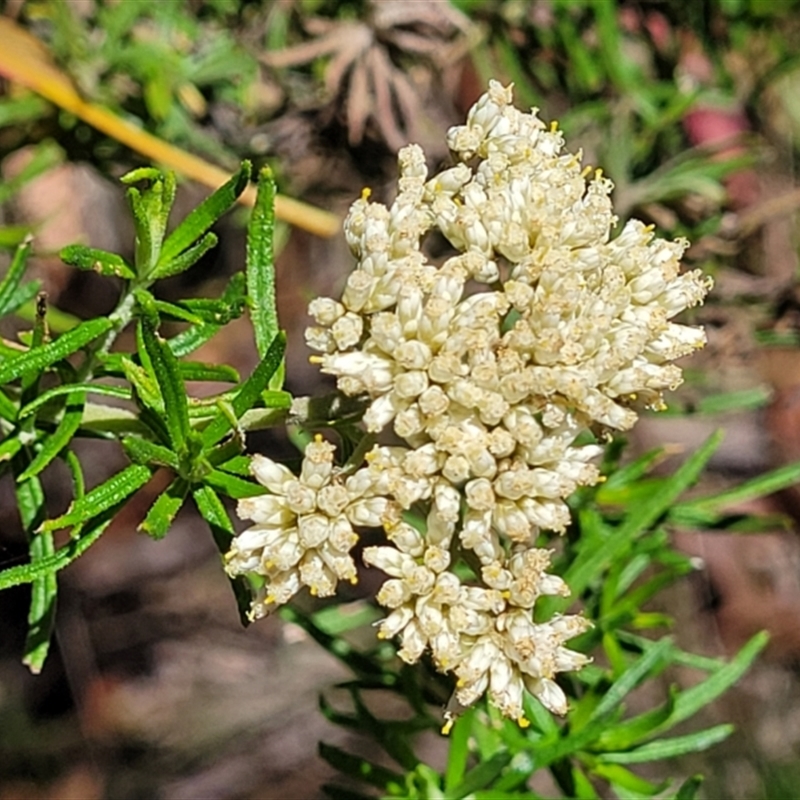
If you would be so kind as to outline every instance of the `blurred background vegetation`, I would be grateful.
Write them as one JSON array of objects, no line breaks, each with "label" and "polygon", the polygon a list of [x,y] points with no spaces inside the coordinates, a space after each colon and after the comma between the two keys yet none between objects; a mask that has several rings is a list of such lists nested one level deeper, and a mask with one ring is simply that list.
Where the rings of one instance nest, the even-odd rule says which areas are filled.
[{"label": "blurred background vegetation", "polygon": [[[365,184],[384,201],[395,173],[395,152],[408,141],[421,142],[433,168],[447,161],[444,131],[460,121],[491,78],[513,83],[518,104],[539,107],[544,120],[557,120],[569,143],[614,181],[617,214],[645,219],[665,235],[691,239],[687,262],[714,274],[717,289],[693,319],[709,329],[709,347],[687,367],[688,380],[667,414],[644,421],[631,443],[633,453],[661,445],[683,453],[720,425],[728,434],[705,480],[718,488],[800,458],[800,296],[798,289],[798,156],[800,152],[800,4],[794,0],[438,0],[5,0],[0,3],[0,268],[24,236],[35,235],[35,273],[57,310],[50,324],[68,327],[74,318],[108,312],[115,298],[109,279],[66,270],[54,253],[74,240],[122,253],[133,249],[118,176],[155,158],[185,175],[183,156],[198,156],[207,166],[233,171],[243,157],[272,165],[284,195],[309,203],[279,227],[279,307],[289,334],[289,386],[300,394],[319,388],[302,344],[305,304],[314,294],[331,294],[351,266],[342,237],[311,234],[312,205],[340,217]],[[189,515],[157,545],[133,532],[137,519],[120,521],[95,550],[66,574],[59,617],[59,652],[36,679],[18,665],[26,592],[0,596],[0,798],[317,797],[328,768],[314,756],[317,739],[342,743],[343,733],[326,727],[314,708],[318,689],[343,677],[339,667],[297,629],[271,620],[242,632],[210,543],[199,544]],[[677,638],[711,654],[731,652],[758,629],[771,630],[769,654],[737,691],[725,697],[714,712],[739,724],[739,734],[689,769],[707,772],[706,797],[792,798],[800,785],[800,550],[797,541],[800,494],[789,492],[762,501],[758,510],[775,518],[775,529],[752,537],[675,530],[677,544],[704,559],[707,569],[669,601]],[[242,264],[242,215],[221,224],[221,246],[163,293],[202,293],[208,281],[220,285]],[[0,484],[0,560],[12,564],[24,552],[7,485]],[[204,357],[248,369],[257,359],[246,333],[210,343]],[[86,449],[99,479],[118,465],[120,456],[90,441]],[[205,190],[185,180],[178,201],[188,208]],[[56,501],[62,474],[46,477]],[[171,146],[153,156],[153,141]]]}]

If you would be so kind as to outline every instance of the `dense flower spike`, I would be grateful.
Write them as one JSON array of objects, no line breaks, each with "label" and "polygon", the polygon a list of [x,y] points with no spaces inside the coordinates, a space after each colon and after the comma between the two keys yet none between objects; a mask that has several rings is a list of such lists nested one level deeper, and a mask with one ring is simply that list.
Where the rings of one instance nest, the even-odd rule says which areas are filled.
[{"label": "dense flower spike", "polygon": [[[702,302],[711,283],[697,271],[680,274],[679,261],[688,243],[656,239],[651,228],[633,219],[612,239],[611,181],[581,165],[580,156],[566,153],[560,131],[513,107],[511,89],[494,82],[448,139],[456,165],[429,178],[422,149],[412,144],[400,151],[398,195],[390,206],[370,202],[368,190],[353,205],[345,222],[345,237],[358,262],[339,300],[320,298],[311,303],[307,341],[323,371],[334,376],[342,393],[366,398],[365,427],[376,434],[390,427],[401,445],[374,447],[363,468],[343,482],[334,475],[329,447],[320,441],[308,448],[300,480],[266,459],[254,461],[254,473],[274,495],[242,502],[239,512],[257,523],[235,541],[227,566],[233,575],[254,570],[268,579],[253,612],[256,617],[285,601],[304,584],[317,594],[331,594],[338,580],[356,577],[350,550],[357,537],[350,524],[383,525],[388,543],[364,549],[364,561],[389,575],[376,599],[389,610],[378,635],[401,640],[400,656],[412,664],[428,651],[439,669],[456,674],[455,702],[467,706],[484,694],[506,715],[524,724],[523,697],[526,690],[554,713],[565,714],[568,701],[554,679],[559,672],[581,668],[588,659],[564,645],[590,625],[582,616],[565,615],[534,623],[533,608],[540,595],[569,595],[567,584],[548,572],[550,552],[536,547],[541,531],[563,531],[571,521],[566,499],[579,487],[597,483],[598,436],[633,426],[641,407],[661,408],[663,391],[681,383],[681,370],[670,362],[704,345],[704,331],[670,321],[682,310]],[[435,230],[451,245],[451,251],[435,262],[424,250],[425,237]],[[401,520],[400,508],[414,513]]]}]

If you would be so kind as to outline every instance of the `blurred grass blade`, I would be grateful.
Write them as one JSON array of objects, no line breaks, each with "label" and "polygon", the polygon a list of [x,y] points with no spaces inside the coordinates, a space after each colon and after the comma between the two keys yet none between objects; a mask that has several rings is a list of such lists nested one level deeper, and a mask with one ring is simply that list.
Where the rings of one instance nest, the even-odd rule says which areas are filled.
[{"label": "blurred grass blade", "polygon": [[31,240],[26,240],[17,247],[12,260],[0,284],[0,316],[4,316],[13,309],[12,299],[20,284],[24,274],[31,248]]},{"label": "blurred grass blade", "polygon": [[[139,126],[117,116],[106,109],[83,100],[73,86],[68,77],[53,65],[49,51],[39,40],[7,17],[0,17],[0,74],[32,89],[47,99],[152,161],[163,164],[188,177],[213,188],[225,183],[229,176],[225,171],[146,132]],[[276,200],[276,215],[283,220],[320,236],[334,236],[341,226],[337,216],[292,199],[279,196]],[[249,187],[240,196],[240,201],[252,206],[255,199],[255,190]]]},{"label": "blurred grass blade", "polygon": [[696,733],[655,741],[630,751],[617,753],[609,753],[598,756],[599,760],[604,763],[627,764],[645,763],[678,757],[685,754],[701,752],[728,738],[734,730],[734,726],[729,724],[722,724]]},{"label": "blurred grass blade", "polygon": [[275,274],[273,240],[275,219],[274,214],[275,183],[270,169],[266,166],[259,174],[257,198],[248,226],[246,266],[248,302],[258,354],[263,358],[279,330],[275,292]]},{"label": "blurred grass blade", "polygon": [[85,526],[87,530],[64,546],[56,550],[52,555],[44,556],[35,562],[10,568],[0,573],[0,590],[27,583],[31,583],[48,575],[53,574],[67,566],[85,552],[101,536],[112,520],[123,503],[113,506],[97,517],[88,521]]},{"label": "blurred grass blade", "polygon": [[[658,521],[685,490],[695,482],[723,438],[722,432],[716,432],[694,453],[651,495],[648,502],[636,506],[626,517],[624,521],[613,533],[608,541],[600,541],[593,547],[581,551],[564,576],[573,596],[579,596],[599,573],[608,567],[630,544],[638,536]],[[560,608],[566,605],[565,601],[549,603],[549,607]]]},{"label": "blurred grass blade", "polygon": [[340,772],[356,780],[361,781],[395,795],[404,785],[403,776],[386,768],[371,762],[366,759],[351,754],[335,746],[320,742],[318,746],[318,752],[321,758]]}]

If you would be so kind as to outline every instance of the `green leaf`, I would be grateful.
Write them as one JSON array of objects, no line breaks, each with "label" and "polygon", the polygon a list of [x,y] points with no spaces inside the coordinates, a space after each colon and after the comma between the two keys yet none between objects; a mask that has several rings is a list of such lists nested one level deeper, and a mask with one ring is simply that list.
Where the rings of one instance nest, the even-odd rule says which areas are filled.
[{"label": "green leaf", "polygon": [[679,790],[676,794],[674,800],[696,800],[697,794],[702,785],[704,779],[702,775],[695,775],[684,782]]},{"label": "green leaf", "polygon": [[464,780],[447,793],[448,800],[458,800],[478,790],[487,788],[500,774],[510,762],[513,754],[503,749],[487,760],[483,761],[465,775]]},{"label": "green leaf", "polygon": [[[234,528],[221,500],[211,487],[201,486],[193,490],[193,498],[199,512],[209,525],[217,548],[221,554],[227,553],[234,534]],[[248,626],[250,622],[248,615],[251,603],[251,589],[245,577],[228,578],[236,600],[242,626]]]},{"label": "green leaf", "polygon": [[167,278],[181,273],[188,269],[200,260],[203,256],[217,245],[219,239],[214,233],[210,232],[205,235],[194,245],[162,266],[158,266],[150,273],[150,278],[154,280]]},{"label": "green leaf", "polygon": [[403,776],[358,756],[353,755],[335,746],[321,742],[317,745],[320,757],[337,770],[358,781],[362,781],[385,791],[398,792],[403,784]]},{"label": "green leaf", "polygon": [[183,478],[178,477],[170,485],[155,501],[148,512],[143,522],[139,525],[138,529],[146,533],[154,539],[158,540],[165,536],[188,495],[189,485]]},{"label": "green leaf", "polygon": [[147,167],[131,171],[120,179],[122,183],[129,185],[144,180],[147,184],[142,191],[131,185],[127,193],[133,214],[136,233],[136,253],[135,262],[137,273],[142,276],[148,276],[159,261],[162,244],[175,195],[176,187],[174,172],[163,173],[158,169]]},{"label": "green leaf", "polygon": [[642,778],[619,764],[606,764],[598,763],[592,767],[592,773],[612,784],[619,794],[620,789],[635,796],[650,797],[658,793],[664,788]]},{"label": "green leaf", "polygon": [[707,497],[699,498],[674,506],[670,514],[670,519],[679,524],[699,524],[714,522],[725,507],[778,492],[800,482],[800,462],[795,462],[739,484],[732,489]]},{"label": "green leaf", "polygon": [[[13,293],[8,300],[6,306],[6,313],[17,312],[21,318],[27,318],[26,306],[32,302],[39,292],[41,288],[41,281],[35,280],[19,286]],[[48,314],[48,320],[51,321],[55,310],[52,308]],[[51,325],[52,330],[56,330],[56,325]]]},{"label": "green leaf", "polygon": [[163,466],[177,471],[179,467],[179,462],[177,457],[171,449],[134,435],[123,437],[122,442],[124,450],[134,463],[152,466]]},{"label": "green leaf", "polygon": [[112,324],[108,318],[99,318],[82,323],[77,327],[61,336],[55,341],[30,350],[20,355],[6,360],[0,363],[0,385],[16,379],[27,373],[38,373],[55,363],[74,353],[110,329]]},{"label": "green leaf", "polygon": [[123,387],[96,383],[71,383],[57,386],[43,392],[19,411],[19,419],[23,419],[47,403],[57,397],[78,392],[131,400],[131,393],[129,389]]},{"label": "green leaf", "polygon": [[127,357],[123,357],[120,361],[124,375],[133,388],[136,395],[143,405],[160,415],[164,415],[164,404],[155,382],[144,368],[135,363]]},{"label": "green leaf", "polygon": [[125,280],[131,280],[136,277],[133,268],[119,255],[102,250],[88,247],[78,244],[64,247],[59,254],[62,261],[67,264],[83,270],[91,270],[103,275],[121,278]]},{"label": "green leaf", "polygon": [[[597,542],[593,547],[582,550],[563,577],[574,596],[580,595],[594,579],[612,564],[634,539],[650,528],[672,507],[679,496],[694,483],[722,439],[722,433],[718,432],[713,435],[675,471],[649,499],[647,503],[636,507],[628,514],[623,522],[611,535],[607,541]],[[546,604],[551,607],[560,608],[566,605],[565,600]]]},{"label": "green leaf", "polygon": [[0,204],[3,204],[26,184],[38,176],[46,172],[61,162],[64,154],[62,149],[52,140],[45,140],[34,147],[33,156],[28,159],[20,171],[11,178],[5,178],[0,184]]},{"label": "green leaf", "polygon": [[[275,338],[266,354],[232,400],[232,407],[238,419],[258,402],[262,392],[267,386],[271,378],[282,363],[285,349],[285,336],[280,332]],[[226,435],[231,428],[230,422],[223,416],[218,416],[202,433],[203,444],[207,448],[215,444]]]},{"label": "green leaf", "polygon": [[0,317],[9,313],[17,307],[12,300],[22,280],[31,248],[31,239],[27,240],[17,247],[13,258],[0,285]]},{"label": "green leaf", "polygon": [[768,633],[762,632],[753,637],[729,663],[719,668],[704,681],[682,692],[676,699],[673,712],[668,719],[655,730],[659,731],[666,730],[691,717],[722,694],[742,677],[769,641]]},{"label": "green leaf", "polygon": [[[36,577],[33,581],[28,618],[28,629],[24,650],[23,662],[35,675],[40,672],[48,653],[55,620],[55,608],[57,592],[57,583],[54,573],[44,573]],[[52,534],[46,533],[36,535],[32,532],[41,524],[46,512],[44,491],[38,478],[32,478],[18,483],[16,490],[17,503],[23,528],[29,539],[29,551],[31,566],[35,569],[54,552],[54,543]],[[17,467],[24,463],[24,456],[17,457]]]},{"label": "green leaf", "polygon": [[263,358],[279,330],[275,292],[275,275],[273,241],[275,219],[274,214],[275,184],[270,167],[264,167],[259,174],[257,198],[248,227],[246,267],[248,296],[248,303],[259,356]]},{"label": "green leaf", "polygon": [[156,273],[168,267],[169,263],[196,241],[201,236],[231,207],[246,187],[250,177],[251,165],[249,161],[243,161],[239,170],[232,178],[208,197],[188,215],[184,219],[167,238],[163,245],[156,267]]},{"label": "green leaf", "polygon": [[700,752],[709,748],[729,737],[734,730],[734,726],[729,724],[723,724],[696,733],[655,741],[630,751],[604,754],[598,756],[599,761],[606,763],[627,764],[644,763],[674,758],[681,755]]},{"label": "green leaf", "polygon": [[238,372],[232,367],[224,364],[216,365],[192,361],[180,361],[178,364],[180,373],[183,380],[188,381],[238,383],[240,379]]},{"label": "green leaf", "polygon": [[71,392],[68,396],[66,404],[62,418],[54,432],[45,439],[41,448],[26,470],[18,477],[18,481],[24,481],[37,475],[47,467],[69,444],[72,440],[81,423],[85,401],[85,392],[79,390]]},{"label": "green leaf", "polygon": [[42,526],[42,530],[50,531],[80,524],[86,520],[96,517],[105,511],[116,506],[146,484],[151,475],[151,470],[143,465],[131,465],[113,476],[103,483],[89,492],[85,496],[74,501],[66,513],[56,518],[45,521]]},{"label": "green leaf", "polygon": [[212,469],[204,478],[204,483],[234,499],[238,499],[262,495],[267,491],[262,485],[252,481],[247,481],[228,473]]},{"label": "green leaf", "polygon": [[154,322],[149,314],[145,313],[140,319],[140,331],[164,405],[165,422],[171,444],[179,456],[186,450],[188,433],[190,429],[187,398],[177,361],[168,344],[158,336]]},{"label": "green leaf", "polygon": [[463,781],[469,756],[469,741],[472,727],[475,721],[475,708],[468,708],[463,715],[456,720],[449,736],[449,745],[447,765],[444,776],[444,786],[445,792],[448,796],[454,787]]},{"label": "green leaf", "polygon": [[63,547],[56,550],[52,555],[44,556],[35,562],[14,567],[0,572],[0,590],[27,583],[31,583],[54,573],[67,566],[85,552],[102,534],[116,515],[118,507],[112,507],[97,518],[86,523],[88,530]]}]

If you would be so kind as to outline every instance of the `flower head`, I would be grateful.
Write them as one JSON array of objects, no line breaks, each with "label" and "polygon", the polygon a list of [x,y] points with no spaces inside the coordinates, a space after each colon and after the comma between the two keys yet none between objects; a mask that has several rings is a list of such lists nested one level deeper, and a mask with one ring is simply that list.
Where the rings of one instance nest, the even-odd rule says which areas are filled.
[{"label": "flower head", "polygon": [[[362,469],[345,480],[334,471],[330,447],[319,441],[308,448],[300,479],[267,459],[254,462],[255,474],[274,494],[242,503],[240,512],[257,523],[235,541],[227,566],[232,573],[255,571],[267,577],[264,595],[254,606],[257,615],[288,598],[304,584],[318,595],[331,593],[340,579],[354,579],[352,524],[383,525],[387,542],[364,549],[364,561],[387,574],[376,600],[389,610],[378,636],[401,639],[400,656],[412,664],[428,651],[439,669],[456,675],[456,703],[467,706],[485,694],[504,714],[525,724],[522,701],[526,690],[554,713],[565,714],[568,700],[555,680],[559,672],[580,669],[589,659],[565,645],[591,624],[580,615],[558,615],[547,621],[534,621],[533,612],[540,596],[568,596],[568,584],[549,571],[551,554],[537,545],[543,531],[563,532],[572,521],[566,499],[579,487],[597,483],[601,433],[631,428],[642,407],[661,408],[663,392],[680,384],[682,372],[672,361],[704,345],[703,330],[673,322],[679,312],[702,301],[711,283],[698,272],[679,272],[686,241],[661,241],[641,221],[629,221],[615,237],[610,180],[582,166],[580,154],[565,153],[562,133],[512,106],[512,90],[494,82],[448,139],[455,165],[429,177],[422,149],[413,144],[400,150],[398,193],[391,206],[370,202],[368,190],[351,206],[344,233],[357,262],[340,299],[317,298],[308,309],[315,322],[305,337],[323,371],[334,376],[342,393],[365,400],[364,425],[373,434],[391,428],[396,444],[375,446]],[[436,261],[425,251],[425,238],[437,230],[451,250]]]}]

